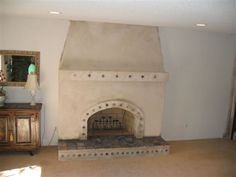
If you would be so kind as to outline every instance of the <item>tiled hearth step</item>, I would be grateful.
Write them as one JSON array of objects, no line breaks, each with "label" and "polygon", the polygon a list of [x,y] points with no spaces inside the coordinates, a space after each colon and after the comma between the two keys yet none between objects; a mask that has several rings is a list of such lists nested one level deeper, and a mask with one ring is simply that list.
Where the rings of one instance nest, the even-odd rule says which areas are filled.
[{"label": "tiled hearth step", "polygon": [[169,154],[169,144],[160,137],[145,137],[142,139],[137,139],[133,137],[129,136],[117,136],[115,137],[94,137],[87,140],[59,140],[58,153],[58,160],[70,160],[74,159],[87,160],[107,158],[114,158],[132,156],[144,156],[151,155],[149,156]]}]

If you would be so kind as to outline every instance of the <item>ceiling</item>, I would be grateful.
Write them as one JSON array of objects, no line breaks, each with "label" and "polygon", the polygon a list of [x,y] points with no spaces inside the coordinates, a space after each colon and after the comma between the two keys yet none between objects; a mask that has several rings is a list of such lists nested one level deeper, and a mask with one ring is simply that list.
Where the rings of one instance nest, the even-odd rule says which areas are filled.
[{"label": "ceiling", "polygon": [[[74,20],[81,20],[92,21],[134,24],[171,27],[186,28],[231,33],[236,33],[236,0],[0,0],[0,13],[2,16],[7,15],[27,16],[45,18],[52,18]],[[58,11],[63,14],[58,15],[52,15],[48,13],[50,11]],[[208,25],[204,27],[197,27],[196,23],[204,23]]]}]

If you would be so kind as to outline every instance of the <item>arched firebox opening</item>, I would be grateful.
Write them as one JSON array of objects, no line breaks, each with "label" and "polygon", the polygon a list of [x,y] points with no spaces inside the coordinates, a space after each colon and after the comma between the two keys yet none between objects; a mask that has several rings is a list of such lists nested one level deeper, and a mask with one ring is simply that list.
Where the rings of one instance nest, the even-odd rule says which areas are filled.
[{"label": "arched firebox opening", "polygon": [[123,109],[119,108],[109,108],[98,112],[94,114],[89,118],[87,123],[88,131],[88,137],[99,136],[110,136],[129,135],[134,135],[134,117],[132,113]]},{"label": "arched firebox opening", "polygon": [[92,107],[85,112],[81,124],[81,129],[80,140],[86,140],[90,136],[103,136],[109,135],[113,132],[115,133],[112,135],[133,135],[137,138],[143,138],[144,134],[144,129],[145,125],[144,116],[140,108],[126,101],[122,100],[112,100],[108,101],[102,102]]}]

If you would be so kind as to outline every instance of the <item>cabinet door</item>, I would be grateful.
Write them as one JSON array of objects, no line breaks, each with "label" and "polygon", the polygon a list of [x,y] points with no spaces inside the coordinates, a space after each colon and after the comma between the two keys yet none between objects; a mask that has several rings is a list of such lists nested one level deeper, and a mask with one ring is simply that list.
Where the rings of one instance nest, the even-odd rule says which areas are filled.
[{"label": "cabinet door", "polygon": [[0,143],[3,144],[9,143],[8,142],[8,124],[9,116],[7,115],[0,115]]},{"label": "cabinet door", "polygon": [[16,140],[16,144],[31,144],[32,142],[32,138],[33,134],[32,129],[32,119],[34,119],[34,114],[32,113],[17,113],[15,116],[15,122]]}]

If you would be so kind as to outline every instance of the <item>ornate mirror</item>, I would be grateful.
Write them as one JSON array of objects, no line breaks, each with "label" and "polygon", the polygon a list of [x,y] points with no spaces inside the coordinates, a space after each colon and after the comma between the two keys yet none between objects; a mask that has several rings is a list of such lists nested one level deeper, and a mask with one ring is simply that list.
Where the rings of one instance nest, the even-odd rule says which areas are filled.
[{"label": "ornate mirror", "polygon": [[27,80],[28,68],[30,64],[34,64],[36,67],[36,72],[38,80],[38,84],[39,82],[40,74],[40,52],[32,51],[27,51],[7,50],[0,50],[0,70],[2,70],[5,75],[7,80],[6,85],[9,86],[24,86]]}]

